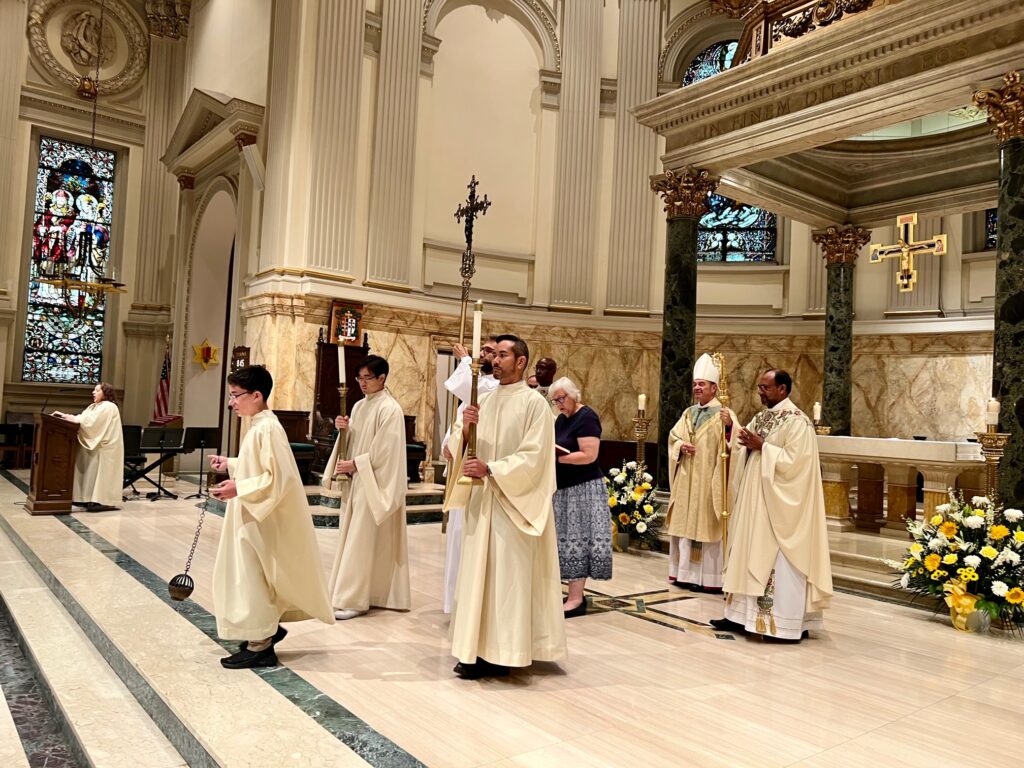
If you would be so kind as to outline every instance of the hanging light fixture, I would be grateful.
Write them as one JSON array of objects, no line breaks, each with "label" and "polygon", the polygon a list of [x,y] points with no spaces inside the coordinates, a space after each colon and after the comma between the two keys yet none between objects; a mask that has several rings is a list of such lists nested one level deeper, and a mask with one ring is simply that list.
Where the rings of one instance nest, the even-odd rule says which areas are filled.
[{"label": "hanging light fixture", "polygon": [[[103,207],[101,185],[90,164],[81,160],[66,160],[53,172],[54,178],[48,181],[47,201],[54,216],[76,217],[75,208],[82,214],[82,226],[53,228],[36,239],[32,258],[35,263],[38,282],[57,287],[69,311],[79,315],[103,302],[107,294],[126,292],[123,283],[118,282],[113,268],[107,275],[107,260],[103,257],[110,239],[108,229],[97,220]],[[106,0],[101,0],[95,76],[80,78],[78,93],[82,97],[93,101],[90,143],[95,150],[100,70],[103,60],[103,30]]]}]

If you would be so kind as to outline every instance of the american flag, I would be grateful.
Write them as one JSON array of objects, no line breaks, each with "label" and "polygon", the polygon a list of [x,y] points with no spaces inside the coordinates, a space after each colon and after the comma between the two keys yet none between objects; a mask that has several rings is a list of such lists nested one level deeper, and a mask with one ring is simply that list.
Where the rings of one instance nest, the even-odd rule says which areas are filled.
[{"label": "american flag", "polygon": [[165,347],[165,351],[161,373],[154,405],[153,417],[152,421],[159,421],[168,418],[171,362],[169,342]]}]

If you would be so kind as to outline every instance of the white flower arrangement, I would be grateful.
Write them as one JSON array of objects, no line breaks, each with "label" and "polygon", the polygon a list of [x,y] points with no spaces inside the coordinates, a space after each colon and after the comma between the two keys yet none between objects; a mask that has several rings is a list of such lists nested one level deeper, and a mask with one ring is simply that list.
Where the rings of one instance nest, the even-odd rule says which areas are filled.
[{"label": "white flower arrangement", "polygon": [[624,463],[621,469],[610,469],[605,480],[611,517],[620,533],[628,533],[634,538],[639,539],[650,546],[656,537],[657,511],[654,501],[653,476],[648,473],[645,466],[635,461],[629,461]]},{"label": "white flower arrangement", "polygon": [[1008,523],[1015,524],[1024,519],[1024,512],[1018,509],[1011,508],[1003,511],[1003,515]]}]

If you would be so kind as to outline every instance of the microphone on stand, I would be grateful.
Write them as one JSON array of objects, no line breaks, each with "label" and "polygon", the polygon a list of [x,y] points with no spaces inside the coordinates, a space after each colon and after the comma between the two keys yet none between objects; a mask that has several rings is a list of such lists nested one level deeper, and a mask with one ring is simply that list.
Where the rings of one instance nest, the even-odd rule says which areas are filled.
[{"label": "microphone on stand", "polygon": [[77,389],[69,388],[64,388],[56,390],[47,393],[40,410],[40,413],[45,413],[46,406],[53,395],[73,393],[78,391]]}]

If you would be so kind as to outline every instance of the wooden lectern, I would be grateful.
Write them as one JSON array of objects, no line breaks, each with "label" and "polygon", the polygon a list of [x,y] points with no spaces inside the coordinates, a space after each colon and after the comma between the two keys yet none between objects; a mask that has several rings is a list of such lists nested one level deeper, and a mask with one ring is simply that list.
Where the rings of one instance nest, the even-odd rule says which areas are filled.
[{"label": "wooden lectern", "polygon": [[78,442],[77,438],[78,424],[44,413],[36,413],[35,418],[35,432],[31,468],[30,492],[26,502],[26,509],[33,515],[71,513],[72,509],[75,458]]}]

